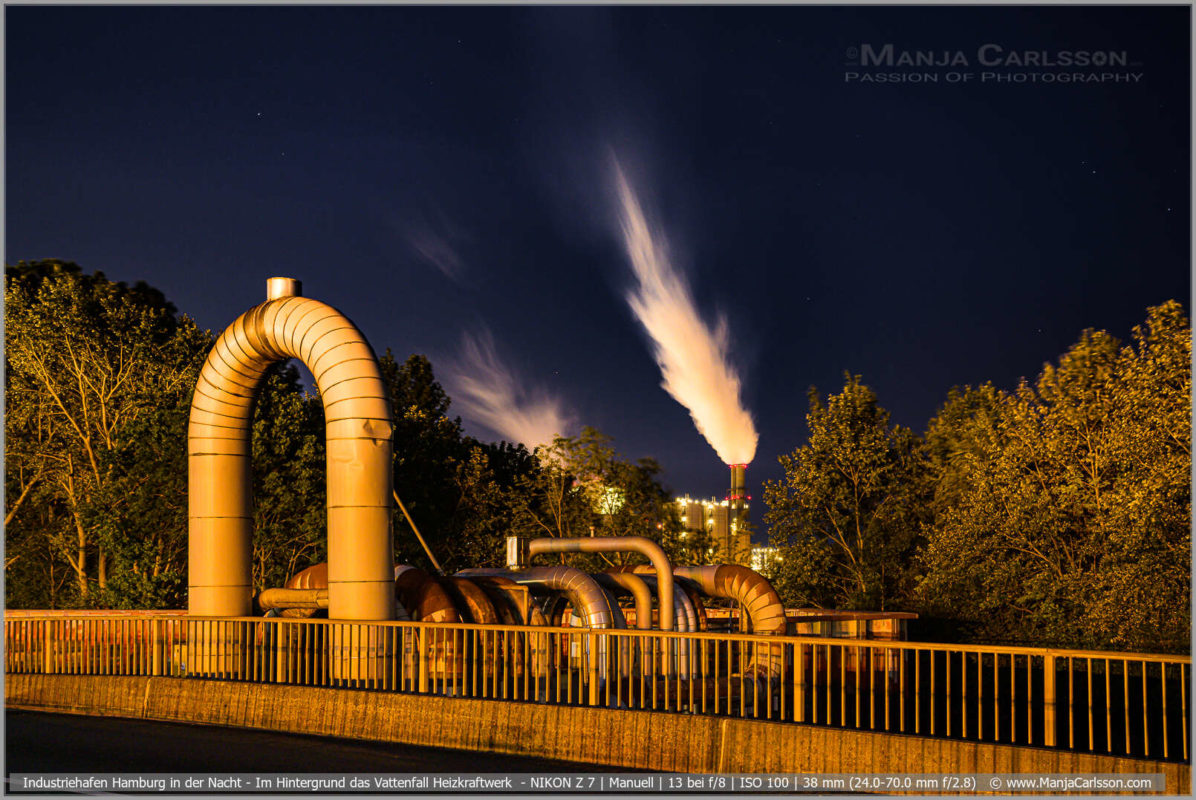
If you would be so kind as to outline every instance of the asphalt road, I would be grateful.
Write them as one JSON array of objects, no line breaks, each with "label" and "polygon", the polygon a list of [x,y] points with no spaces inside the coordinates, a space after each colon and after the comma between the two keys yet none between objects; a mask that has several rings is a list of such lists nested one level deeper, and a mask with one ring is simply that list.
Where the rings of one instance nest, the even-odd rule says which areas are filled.
[{"label": "asphalt road", "polygon": [[234,772],[321,773],[330,772],[391,773],[632,772],[636,771],[538,758],[384,743],[377,743],[201,725],[44,713],[5,709],[5,776],[15,773],[186,772],[207,773]]}]

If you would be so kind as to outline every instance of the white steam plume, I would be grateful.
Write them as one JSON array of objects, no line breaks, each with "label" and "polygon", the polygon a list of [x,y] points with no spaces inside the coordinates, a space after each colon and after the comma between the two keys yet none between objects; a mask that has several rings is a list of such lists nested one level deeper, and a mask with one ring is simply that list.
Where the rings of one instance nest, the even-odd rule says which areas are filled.
[{"label": "white steam plume", "polygon": [[748,464],[755,455],[758,437],[752,418],[740,402],[740,378],[728,362],[729,334],[725,318],[720,317],[713,330],[700,318],[687,283],[671,264],[661,235],[653,235],[636,197],[617,162],[614,166],[618,187],[622,233],[630,262],[638,284],[627,296],[628,303],[654,344],[654,354],[663,376],[662,386],[671,396],[688,409],[698,429],[726,464]]},{"label": "white steam plume", "polygon": [[499,357],[490,330],[484,329],[477,335],[464,334],[460,360],[448,368],[446,380],[453,388],[454,398],[464,416],[511,441],[523,444],[533,450],[538,446],[552,443],[556,435],[568,435],[574,424],[572,418],[563,411],[562,402],[537,388],[525,386]]}]

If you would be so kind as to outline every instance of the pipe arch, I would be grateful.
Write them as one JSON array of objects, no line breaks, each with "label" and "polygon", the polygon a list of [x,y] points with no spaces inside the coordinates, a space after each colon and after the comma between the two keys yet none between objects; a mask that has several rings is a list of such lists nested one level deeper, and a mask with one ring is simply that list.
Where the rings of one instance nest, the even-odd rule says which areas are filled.
[{"label": "pipe arch", "polygon": [[391,514],[393,422],[388,395],[374,352],[354,324],[339,311],[321,302],[298,296],[298,280],[272,278],[268,283],[268,300],[239,316],[218,338],[201,371],[193,396],[188,429],[189,505],[189,614],[208,616],[248,616],[252,609],[251,544],[253,522],[250,468],[253,403],[266,370],[274,362],[297,357],[315,378],[325,411],[329,618],[382,621],[395,618]]}]

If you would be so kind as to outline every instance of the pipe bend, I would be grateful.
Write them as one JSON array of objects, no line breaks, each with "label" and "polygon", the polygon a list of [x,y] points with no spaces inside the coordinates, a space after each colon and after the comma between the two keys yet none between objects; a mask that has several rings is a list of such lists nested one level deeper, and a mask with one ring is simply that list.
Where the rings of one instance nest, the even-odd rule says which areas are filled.
[{"label": "pipe bend", "polygon": [[[678,577],[690,579],[707,595],[732,599],[739,603],[751,620],[753,632],[765,636],[783,635],[786,631],[786,618],[783,603],[769,581],[757,572],[741,565],[724,565],[696,567],[676,567],[675,572]],[[784,672],[783,653],[780,645],[752,646],[753,655],[743,670],[744,674],[752,674],[776,679]]]},{"label": "pipe bend", "polygon": [[492,569],[469,569],[458,572],[457,576],[468,577],[476,575],[506,577],[535,591],[559,592],[566,595],[574,609],[580,614],[584,626],[590,628],[605,628],[626,627],[619,608],[593,578],[576,568],[565,566],[533,567],[519,571]]},{"label": "pipe bend", "polygon": [[593,575],[594,579],[606,589],[632,595],[634,601],[636,614],[636,629],[650,630],[652,626],[652,596],[651,591],[641,576],[630,573],[614,573],[608,572]]},{"label": "pipe bend", "polygon": [[662,629],[673,629],[674,606],[673,599],[674,592],[672,566],[660,545],[644,537],[636,536],[612,537],[540,538],[531,540],[528,544],[528,559],[543,553],[580,552],[590,553],[605,552],[637,552],[648,558],[661,576],[659,590],[660,598],[659,611]]},{"label": "pipe bend", "polygon": [[[395,617],[394,592],[389,573],[394,550],[390,519],[392,411],[376,357],[361,332],[342,313],[320,301],[284,294],[297,289],[297,282],[271,278],[270,299],[244,312],[221,333],[208,355],[195,384],[188,426],[188,611],[195,616],[243,616],[251,612],[253,583],[251,574],[252,494],[250,475],[250,431],[255,397],[269,365],[294,356],[312,370],[325,408],[327,450],[327,512],[329,617],[350,620],[385,620]],[[209,542],[214,538],[227,543],[228,554],[212,554]]]}]

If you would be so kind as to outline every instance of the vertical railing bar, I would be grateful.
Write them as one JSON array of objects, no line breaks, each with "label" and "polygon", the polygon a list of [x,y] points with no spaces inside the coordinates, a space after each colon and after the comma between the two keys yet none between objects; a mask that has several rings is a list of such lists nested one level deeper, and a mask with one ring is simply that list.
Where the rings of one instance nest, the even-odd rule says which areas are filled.
[{"label": "vertical railing bar", "polygon": [[1122,659],[1123,681],[1123,714],[1125,733],[1124,746],[1123,748],[1126,755],[1132,754],[1131,741],[1130,718],[1129,695],[1129,678],[1128,659]]},{"label": "vertical railing bar", "polygon": [[920,673],[921,649],[914,649],[912,652],[914,659],[915,668],[914,691],[915,708],[914,721],[915,734],[920,733],[920,699],[922,692],[922,687],[920,679]]},{"label": "vertical railing bar", "polygon": [[946,721],[946,736],[951,737],[951,723],[952,719],[951,710],[952,689],[951,678],[951,655],[950,651],[945,651],[945,695]]},{"label": "vertical railing bar", "polygon": [[[702,712],[707,714],[708,706],[708,681],[710,680],[709,669],[710,665],[709,648],[709,642],[704,638],[701,642],[701,665],[702,683],[701,687],[702,703]],[[716,688],[716,699],[717,697],[717,685]]]},{"label": "vertical railing bar", "polygon": [[1168,720],[1167,708],[1166,671],[1167,664],[1164,660],[1160,665],[1161,692],[1162,698],[1162,709],[1163,753],[1164,758],[1169,757]]},{"label": "vertical railing bar", "polygon": [[734,641],[728,640],[726,649],[725,666],[725,678],[727,713],[734,714],[733,701],[733,686],[731,676],[734,671]]},{"label": "vertical railing bar", "polygon": [[1087,679],[1087,699],[1088,747],[1089,751],[1094,751],[1093,708],[1092,662],[1092,660],[1090,656],[1086,659]]},{"label": "vertical railing bar", "polygon": [[1032,689],[1033,683],[1032,675],[1033,667],[1033,654],[1027,654],[1027,699],[1026,708],[1027,744],[1033,744],[1033,693]]},{"label": "vertical railing bar", "polygon": [[967,662],[969,654],[965,651],[960,651],[961,662],[960,669],[960,676],[962,687],[962,698],[961,702],[962,718],[962,738],[966,739],[968,735],[968,682],[967,678],[968,666]]},{"label": "vertical railing bar", "polygon": [[840,725],[846,727],[846,699],[845,695],[847,683],[846,676],[846,665],[847,645],[834,645],[838,652],[840,660]]},{"label": "vertical railing bar", "polygon": [[[1018,655],[1014,653],[1009,653],[1009,744],[1017,743],[1018,737]],[[1030,719],[1028,714],[1025,719]],[[1029,669],[1025,672],[1029,675]]]},{"label": "vertical railing bar", "polygon": [[[319,679],[318,658],[318,648],[316,644],[316,638],[318,634],[318,623],[307,623],[298,627],[293,636],[288,635],[286,639],[288,654],[293,637],[298,665],[298,674],[297,679],[300,685],[308,686],[317,685]],[[288,629],[279,622],[274,625],[275,634],[274,638],[277,643],[283,641],[282,632]]]},{"label": "vertical railing bar", "polygon": [[676,705],[674,710],[680,711],[682,706],[680,657],[683,646],[682,640],[674,636],[669,636],[669,646],[667,651],[670,655],[669,659],[670,663],[671,678],[676,689],[676,694],[675,699]]},{"label": "vertical railing bar", "polygon": [[[636,691],[633,685],[629,685],[629,706],[633,708],[642,709],[646,707],[647,689],[646,679],[650,673],[649,656],[650,637],[642,636],[636,638],[637,662],[636,674],[633,678],[634,685],[639,687]],[[717,698],[718,688],[716,683],[714,690]],[[717,662],[717,643],[715,657]]]},{"label": "vertical railing bar", "polygon": [[1068,706],[1069,728],[1069,748],[1074,750],[1074,731],[1075,689],[1074,666],[1074,656],[1068,655],[1068,689],[1069,699]]},{"label": "vertical railing bar", "polygon": [[1184,666],[1181,662],[1180,667],[1180,677],[1181,703],[1180,712],[1183,748],[1182,755],[1185,760],[1189,759],[1188,740],[1188,717],[1189,713],[1187,696],[1186,691],[1187,682],[1190,678],[1190,664],[1188,668],[1189,677],[1185,677],[1184,672]]},{"label": "vertical railing bar", "polygon": [[1143,735],[1144,755],[1148,757],[1150,752],[1149,747],[1149,735],[1147,697],[1147,662],[1144,660],[1140,662],[1142,667],[1141,680],[1142,689],[1141,700],[1143,719]]},{"label": "vertical railing bar", "polygon": [[[998,651],[993,651],[993,715],[994,733],[993,740],[995,743],[1000,741],[1000,690],[999,673],[1000,655]],[[1012,660],[1012,653],[1010,653],[1010,660]]]},{"label": "vertical railing bar", "polygon": [[[877,703],[876,694],[878,690],[876,686],[877,679],[877,668],[878,666],[876,656],[878,648],[872,645],[868,645],[866,649],[866,654],[868,681],[868,693],[869,715],[870,719],[869,726],[869,730],[876,730],[875,718],[877,707]],[[885,691],[882,687],[881,692]]]},{"label": "vertical railing bar", "polygon": [[984,683],[983,677],[984,663],[984,651],[978,651],[977,657],[977,740],[983,740],[984,736],[984,713],[983,689]]},{"label": "vertical railing bar", "polygon": [[437,686],[439,695],[444,696],[449,694],[451,678],[453,674],[450,670],[455,670],[457,653],[452,652],[448,639],[451,631],[439,625],[438,630],[441,646],[440,651],[442,655],[440,663],[440,678]]},{"label": "vertical railing bar", "polygon": [[1105,691],[1104,702],[1106,722],[1106,753],[1113,754],[1111,728],[1112,730],[1111,704],[1111,660],[1105,657]]},{"label": "vertical railing bar", "polygon": [[[492,670],[483,673],[482,688],[482,692],[489,697],[499,698],[499,676]],[[498,643],[494,638],[499,635],[497,630],[486,630],[483,635],[487,653],[493,652]]]},{"label": "vertical railing bar", "polygon": [[889,675],[890,657],[889,647],[882,647],[883,657],[882,661],[883,665],[882,681],[885,700],[885,731],[890,730],[891,705],[890,679]]},{"label": "vertical railing bar", "polygon": [[[791,656],[786,658],[787,654],[791,652],[792,644],[783,642],[780,646],[780,667],[778,673],[778,686],[779,696],[778,719],[782,720],[786,719],[785,668],[786,663],[793,664],[794,660]],[[770,686],[771,684],[771,676],[772,664],[770,660]]]},{"label": "vertical railing bar", "polygon": [[[863,648],[859,645],[854,646],[855,672],[855,727],[858,729],[861,723],[861,674],[864,670],[863,662]],[[874,705],[871,690],[871,664],[869,664],[869,702],[871,718],[870,719],[870,729],[874,728]],[[868,655],[872,655],[870,649]]]}]

